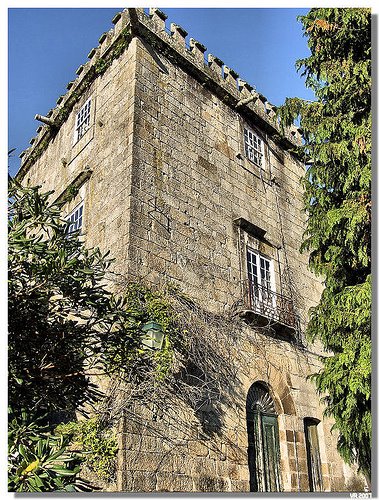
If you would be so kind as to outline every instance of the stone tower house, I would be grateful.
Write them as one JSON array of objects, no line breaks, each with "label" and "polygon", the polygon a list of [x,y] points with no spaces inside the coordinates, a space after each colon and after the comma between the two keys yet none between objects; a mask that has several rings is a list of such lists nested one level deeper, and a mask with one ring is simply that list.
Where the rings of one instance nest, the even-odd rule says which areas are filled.
[{"label": "stone tower house", "polygon": [[183,28],[173,23],[166,27],[166,15],[158,9],[126,9],[113,18],[114,28],[100,37],[98,47],[93,49],[55,108],[44,117],[30,148],[23,152],[18,178],[29,185],[42,184],[44,191],[54,190],[58,199],[66,199],[65,211],[73,227],[82,228],[88,246],[98,246],[116,259],[112,271],[132,279],[175,284],[207,314],[239,322],[239,335],[231,340],[222,332],[216,342],[209,340],[207,349],[223,353],[217,358],[221,387],[217,404],[210,398],[193,407],[172,395],[168,413],[144,408],[144,418],[132,420],[139,408],[119,419],[119,456],[115,491],[209,491],[224,492],[249,491],[338,491],[358,488],[359,477],[343,463],[336,450],[336,434],[331,432],[332,421],[324,418],[318,395],[307,376],[319,370],[318,347],[306,345],[303,336],[308,311],[319,299],[321,284],[307,269],[308,256],[298,253],[305,225],[300,182],[304,167],[293,152],[293,146],[302,142],[299,132],[294,126],[281,136],[274,106],[215,56],[204,57],[205,46],[188,36]]}]

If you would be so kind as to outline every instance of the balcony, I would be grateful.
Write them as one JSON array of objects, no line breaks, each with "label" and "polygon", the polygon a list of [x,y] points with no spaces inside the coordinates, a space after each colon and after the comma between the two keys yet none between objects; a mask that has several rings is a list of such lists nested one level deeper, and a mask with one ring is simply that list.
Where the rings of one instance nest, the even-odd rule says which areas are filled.
[{"label": "balcony", "polygon": [[244,283],[244,291],[243,310],[239,313],[249,320],[254,320],[260,326],[271,326],[277,331],[281,331],[287,333],[297,331],[299,327],[299,318],[294,309],[294,305],[292,299],[281,294],[274,292],[266,287],[257,284],[247,279]]}]

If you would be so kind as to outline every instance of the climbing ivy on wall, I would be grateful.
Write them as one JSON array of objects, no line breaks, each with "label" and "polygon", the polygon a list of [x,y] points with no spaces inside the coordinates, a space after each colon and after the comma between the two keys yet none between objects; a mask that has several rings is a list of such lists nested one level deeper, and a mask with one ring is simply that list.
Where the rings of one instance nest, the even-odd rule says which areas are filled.
[{"label": "climbing ivy on wall", "polygon": [[[173,355],[173,350],[179,335],[179,328],[176,322],[177,316],[170,303],[167,293],[162,289],[154,290],[150,287],[139,282],[128,282],[122,291],[123,325],[131,338],[139,338],[139,346],[137,350],[131,350],[129,345],[113,341],[111,332],[110,344],[112,348],[106,353],[106,361],[109,374],[117,373],[122,376],[122,372],[127,372],[134,363],[143,363],[152,369],[155,377],[162,380],[169,371]],[[157,350],[151,350],[142,343],[145,335],[142,329],[149,321],[154,321],[159,325],[164,336],[162,348]]]},{"label": "climbing ivy on wall", "polygon": [[84,463],[89,469],[94,472],[99,479],[109,482],[115,480],[116,459],[118,447],[114,429],[108,427],[101,422],[97,416],[89,419],[69,422],[65,424],[58,425],[55,430],[55,434],[70,439],[72,448],[80,449],[82,454]]}]

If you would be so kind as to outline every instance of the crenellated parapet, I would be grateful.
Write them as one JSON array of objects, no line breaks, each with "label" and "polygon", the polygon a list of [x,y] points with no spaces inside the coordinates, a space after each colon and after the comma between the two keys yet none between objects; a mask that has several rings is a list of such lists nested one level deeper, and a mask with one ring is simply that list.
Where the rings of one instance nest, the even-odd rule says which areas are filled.
[{"label": "crenellated parapet", "polygon": [[[138,34],[154,45],[169,58],[182,67],[201,82],[203,86],[215,92],[222,100],[242,113],[249,115],[265,130],[275,136],[281,136],[282,133],[275,106],[270,103],[263,95],[257,92],[255,88],[240,78],[237,72],[228,66],[216,56],[207,52],[207,48],[200,42],[190,36],[187,43],[188,32],[180,26],[171,22],[169,30],[166,24],[167,16],[160,10],[151,8],[147,16],[143,9],[135,9],[138,17]],[[299,146],[302,141],[298,127],[289,127],[284,130],[284,137],[288,142],[287,147]]]},{"label": "crenellated parapet", "polygon": [[129,12],[126,9],[118,14],[112,20],[114,27],[100,36],[98,46],[92,49],[88,55],[88,61],[78,67],[76,71],[76,78],[67,84],[67,93],[59,97],[56,102],[56,106],[45,115],[49,120],[49,125],[45,119],[42,124],[37,129],[37,135],[29,142],[33,145],[20,154],[21,162],[21,167],[17,175],[18,178],[22,178],[25,174],[31,164],[33,164],[46,148],[50,141],[56,134],[60,127],[69,115],[72,109],[83,94],[97,77],[105,72],[115,58],[119,57],[131,40]]},{"label": "crenellated parapet", "polygon": [[150,8],[148,14],[141,8],[128,8],[116,14],[112,20],[114,27],[100,36],[98,43],[88,54],[88,61],[76,69],[76,78],[67,83],[67,92],[57,99],[56,106],[47,113],[43,124],[37,128],[37,135],[30,140],[31,147],[20,153],[21,167],[17,175],[22,178],[28,169],[46,148],[49,142],[69,115],[76,102],[98,76],[104,73],[116,57],[120,56],[135,35],[142,38],[194,77],[206,88],[212,91],[225,103],[256,122],[266,132],[277,137],[281,136],[283,145],[290,148],[301,144],[301,135],[298,128],[294,126],[286,128],[283,138],[275,107],[250,84],[240,78],[236,72],[213,54],[207,53],[207,48],[200,42],[191,37],[187,40],[188,32],[176,23],[170,23],[169,29],[166,25],[167,15],[158,8]]}]

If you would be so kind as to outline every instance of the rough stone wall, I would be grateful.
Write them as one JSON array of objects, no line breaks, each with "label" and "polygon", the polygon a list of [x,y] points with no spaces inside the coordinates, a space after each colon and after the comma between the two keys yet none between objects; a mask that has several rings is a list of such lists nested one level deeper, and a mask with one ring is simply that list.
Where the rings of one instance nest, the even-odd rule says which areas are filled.
[{"label": "rough stone wall", "polygon": [[[137,76],[135,122],[136,126],[132,193],[134,218],[131,231],[132,273],[146,275],[152,280],[160,280],[163,276],[178,282],[189,294],[207,303],[211,310],[219,312],[241,299],[241,281],[247,278],[245,247],[250,238],[242,231],[240,235],[233,221],[241,217],[267,231],[265,238],[275,246],[265,248],[274,261],[277,291],[293,296],[304,324],[308,308],[317,302],[321,288],[320,282],[307,270],[307,255],[300,255],[299,248],[305,226],[299,180],[303,173],[303,166],[268,137],[265,144],[266,164],[262,177],[258,168],[244,156],[243,125],[256,126],[250,121],[246,120],[181,69],[143,42],[138,41],[137,54]],[[265,134],[258,129],[260,136],[265,139]]]},{"label": "rough stone wall", "polygon": [[[55,190],[53,199],[61,197],[79,178],[79,193],[64,206],[64,213],[69,213],[84,199],[84,215],[83,230],[88,246],[99,246],[102,251],[110,250],[110,255],[117,258],[112,271],[127,275],[130,213],[130,196],[133,132],[134,124],[133,119],[135,92],[135,39],[119,58],[115,60],[105,74],[97,78],[80,98],[67,119],[47,148],[28,171],[23,182],[32,185],[42,185],[43,191]],[[74,144],[74,135],[76,114],[90,96],[92,100],[92,106],[90,127],[80,140]]]},{"label": "rough stone wall", "polygon": [[[79,194],[65,206],[67,214],[84,199],[84,232],[88,246],[97,245],[117,259],[113,270],[124,275],[141,278],[154,283],[174,282],[198,303],[213,313],[228,313],[241,303],[243,292],[241,284],[247,277],[245,247],[250,244],[273,259],[277,291],[292,297],[304,328],[308,308],[318,302],[321,285],[307,269],[307,256],[299,254],[299,246],[305,226],[299,182],[304,167],[251,119],[224,101],[180,66],[154,48],[147,39],[133,37],[128,48],[103,75],[97,78],[79,101],[43,154],[28,171],[24,180],[32,185],[42,183],[45,190],[54,189],[58,197],[79,178]],[[250,386],[256,381],[266,382],[271,390],[278,414],[281,462],[281,486],[284,491],[305,491],[309,490],[303,418],[320,418],[319,434],[324,490],[344,490],[353,476],[336,452],[336,436],[331,435],[331,421],[323,418],[318,396],[306,377],[320,368],[317,358],[312,352],[299,349],[290,342],[271,338],[246,325],[244,334],[225,363],[232,368],[236,376],[224,390],[226,395],[216,415],[211,405],[196,413],[173,396],[167,405],[169,412],[158,414],[137,406],[133,412],[141,412],[141,420],[131,418],[133,411],[121,420],[119,438],[118,489],[126,491],[249,491],[245,400]],[[265,142],[265,168],[262,172],[244,156],[243,124],[253,127]],[[95,106],[90,128],[79,142],[73,146],[74,116],[90,95]],[[241,218],[265,230],[265,242],[259,241],[233,222]],[[241,355],[252,358],[246,366],[241,361]],[[202,52],[193,51],[194,57],[202,61]],[[162,29],[159,19],[155,15],[156,30]],[[250,336],[255,336],[253,349]]]},{"label": "rough stone wall", "polygon": [[[301,164],[257,128],[259,135],[265,139],[266,166],[263,173],[245,157],[243,143],[243,124],[256,127],[254,122],[246,120],[188,74],[144,41],[137,41],[134,168],[132,185],[131,260],[130,274],[156,282],[174,281],[190,296],[213,312],[226,312],[241,299],[241,280],[246,279],[245,246],[251,238],[237,229],[232,221],[241,217],[266,230],[266,239],[278,248],[273,250],[270,244],[262,249],[274,259],[277,291],[292,295],[304,326],[308,308],[318,302],[321,285],[307,269],[307,256],[299,254],[299,246],[305,226],[299,180],[304,171]],[[179,429],[169,418],[137,428],[125,426],[122,433],[125,463],[121,462],[120,488],[130,491],[249,491],[245,402],[247,391],[254,381],[265,380],[278,398],[281,457],[281,483],[284,491],[309,491],[304,432],[304,417],[320,418],[320,447],[324,490],[343,489],[345,482],[341,459],[335,453],[336,441],[330,437],[331,423],[323,418],[318,396],[306,377],[321,367],[312,353],[299,352],[288,343],[271,343],[263,336],[260,343],[268,343],[264,355],[257,363],[258,352],[251,352],[255,364],[247,373],[239,374],[235,387],[227,389],[236,395],[235,405],[223,408],[224,418],[220,433],[204,438],[197,419],[183,412],[182,421],[188,422],[188,430]],[[227,361],[234,364],[238,374],[238,359]],[[286,397],[288,408],[282,409]]]},{"label": "rough stone wall", "polygon": [[[322,408],[319,404],[311,382],[305,378],[319,368],[319,364],[313,355],[299,351],[288,343],[280,341],[268,341],[265,335],[255,334],[254,349],[248,339],[253,334],[247,326],[245,333],[236,347],[241,352],[240,359],[250,353],[253,360],[250,366],[243,365],[236,356],[228,361],[237,374],[224,389],[233,401],[226,397],[221,406],[217,409],[211,404],[203,405],[200,412],[193,411],[174,395],[161,407],[147,408],[137,404],[129,409],[123,419],[119,432],[120,457],[117,489],[124,491],[139,491],[238,492],[249,491],[249,471],[247,455],[247,435],[245,401],[250,385],[257,380],[266,382],[270,388],[278,415],[280,450],[280,481],[282,491],[309,491],[309,483],[305,443],[304,418],[311,417],[321,420],[318,428],[323,487],[323,491],[348,491],[354,477],[353,472],[343,464],[336,450],[335,436],[331,438],[330,431],[332,422],[322,417]],[[363,483],[357,479],[356,488],[363,490]]]}]

